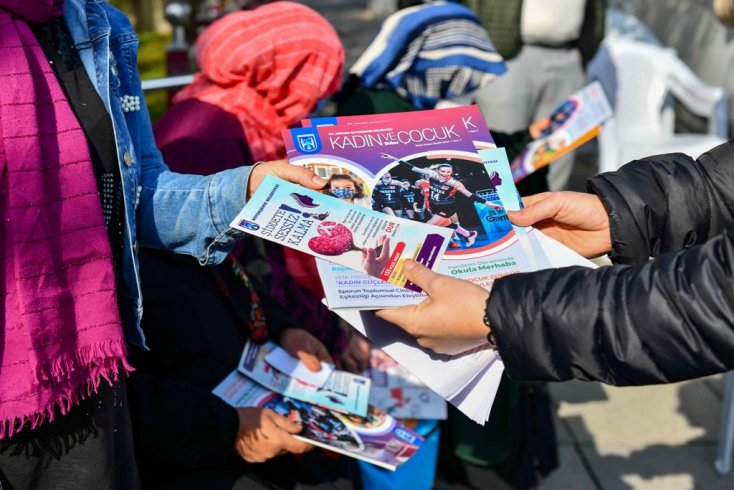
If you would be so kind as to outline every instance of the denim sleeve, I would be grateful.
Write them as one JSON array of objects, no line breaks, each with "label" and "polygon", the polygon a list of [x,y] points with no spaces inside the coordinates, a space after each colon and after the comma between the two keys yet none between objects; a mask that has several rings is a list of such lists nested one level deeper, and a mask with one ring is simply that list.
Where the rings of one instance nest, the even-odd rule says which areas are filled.
[{"label": "denim sleeve", "polygon": [[[194,256],[203,265],[221,263],[237,239],[241,237],[242,233],[229,228],[229,224],[244,205],[247,183],[252,167],[241,167],[224,171],[208,176],[178,174],[169,170],[156,146],[147,107],[143,102],[135,119],[135,127],[129,130],[137,133],[137,150],[141,167],[136,207],[137,233],[140,246],[165,249]],[[135,92],[144,100],[137,64],[133,62],[131,82]]]}]

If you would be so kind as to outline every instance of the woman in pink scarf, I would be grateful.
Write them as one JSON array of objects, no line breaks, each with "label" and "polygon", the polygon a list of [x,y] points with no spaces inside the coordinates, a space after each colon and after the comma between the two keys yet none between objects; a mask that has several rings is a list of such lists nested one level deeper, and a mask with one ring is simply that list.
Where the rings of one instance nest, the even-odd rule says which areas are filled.
[{"label": "woman in pink scarf", "polygon": [[[175,97],[173,106],[154,127],[156,141],[167,163],[178,172],[207,174],[245,164],[286,156],[281,133],[285,129],[297,125],[313,111],[319,102],[339,89],[345,52],[334,28],[321,15],[307,7],[293,2],[274,2],[249,11],[240,11],[225,16],[207,29],[197,42],[197,57],[201,70],[191,85],[185,88]],[[358,371],[367,367],[365,343],[357,336],[350,338],[339,330],[336,319],[320,302],[323,294],[313,258],[295,251],[267,244],[273,295],[302,322],[302,326],[317,336],[346,367]],[[243,263],[254,260],[252,247],[238,247],[235,252]]]}]

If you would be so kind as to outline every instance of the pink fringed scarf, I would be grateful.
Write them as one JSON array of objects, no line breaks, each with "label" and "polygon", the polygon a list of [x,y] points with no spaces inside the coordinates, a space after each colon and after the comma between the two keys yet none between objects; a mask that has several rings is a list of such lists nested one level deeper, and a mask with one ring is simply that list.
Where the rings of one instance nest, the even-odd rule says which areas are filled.
[{"label": "pink fringed scarf", "polygon": [[24,19],[40,23],[61,13],[62,0],[0,0],[0,194],[0,322],[0,438],[9,437],[23,427],[34,427],[46,420],[53,420],[57,406],[62,414],[82,399],[96,391],[103,379],[111,383],[121,371],[129,371],[117,302],[111,254],[87,143],[83,132],[46,58]]}]

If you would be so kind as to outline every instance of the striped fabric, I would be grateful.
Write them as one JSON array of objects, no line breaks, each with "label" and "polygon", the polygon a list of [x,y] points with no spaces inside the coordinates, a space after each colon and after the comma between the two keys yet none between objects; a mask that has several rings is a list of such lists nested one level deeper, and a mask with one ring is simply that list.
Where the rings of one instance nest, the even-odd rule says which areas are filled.
[{"label": "striped fabric", "polygon": [[201,71],[195,77],[193,83],[177,95],[173,102],[195,99],[215,105],[236,116],[240,122],[254,161],[269,160],[286,157],[281,131],[298,123],[309,115],[319,100],[339,89],[345,53],[337,33],[325,19],[312,9],[293,2],[276,2],[248,11],[239,11],[228,15],[211,25],[198,40],[197,57]]},{"label": "striped fabric", "polygon": [[433,108],[439,100],[456,97],[470,93],[485,85],[508,69],[503,60],[492,44],[484,28],[474,13],[466,7],[455,3],[440,1],[401,10],[386,19],[373,42],[349,71],[359,77],[366,88],[393,90],[410,101],[419,109]]}]

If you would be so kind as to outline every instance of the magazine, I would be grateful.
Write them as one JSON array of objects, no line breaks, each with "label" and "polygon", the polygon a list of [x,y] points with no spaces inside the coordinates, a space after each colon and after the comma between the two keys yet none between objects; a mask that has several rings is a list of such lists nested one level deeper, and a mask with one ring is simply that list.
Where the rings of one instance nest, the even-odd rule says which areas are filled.
[{"label": "magazine", "polygon": [[451,230],[411,221],[397,219],[297,185],[268,175],[263,180],[252,197],[247,202],[230,226],[239,230],[336,263],[367,274],[397,286],[420,292],[420,288],[407,281],[402,271],[403,261],[407,258],[414,259],[430,268],[437,266],[449,241]]},{"label": "magazine", "polygon": [[303,428],[301,433],[293,437],[317,446],[371,463],[389,470],[393,470],[406,461],[418,450],[423,440],[421,436],[378,409],[370,407],[365,417],[344,414],[274,393],[253,382],[235,370],[211,392],[233,407],[256,407],[267,408],[294,421],[301,423]]},{"label": "magazine", "polygon": [[[284,131],[290,163],[308,167],[321,176],[339,181],[351,181],[350,186],[358,190],[360,204],[414,222],[423,222],[450,230],[451,240],[437,271],[490,287],[495,277],[534,269],[542,258],[528,257],[508,219],[497,191],[502,182],[499,174],[485,166],[476,148],[494,148],[494,142],[477,107],[469,106],[442,110],[318,119],[304,122],[307,127]],[[365,309],[385,308],[420,302],[424,296],[402,291],[367,276],[360,271],[317,260],[329,308],[355,307]]]},{"label": "magazine", "polygon": [[594,138],[600,133],[602,123],[612,116],[613,112],[602,87],[599,82],[595,81],[570,97],[554,110],[549,118],[550,124],[536,140],[530,143],[512,163],[512,172],[514,181],[518,182],[535,171],[546,166],[557,159]]},{"label": "magazine", "polygon": [[277,346],[271,342],[257,344],[248,340],[243,350],[238,369],[241,373],[269,390],[294,399],[323,406],[338,411],[363,416],[367,415],[369,394],[372,381],[367,377],[352,374],[345,371],[334,370],[321,388],[298,380],[279,371],[266,362],[266,358]]}]

